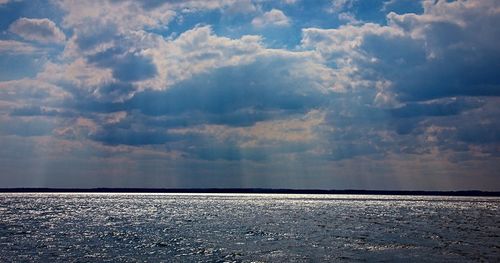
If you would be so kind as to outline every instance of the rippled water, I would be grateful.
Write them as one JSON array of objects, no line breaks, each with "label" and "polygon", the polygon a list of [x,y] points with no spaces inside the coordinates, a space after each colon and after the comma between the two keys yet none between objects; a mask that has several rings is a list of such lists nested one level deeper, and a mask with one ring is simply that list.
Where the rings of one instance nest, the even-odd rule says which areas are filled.
[{"label": "rippled water", "polygon": [[154,194],[0,194],[0,262],[36,261],[77,262],[93,261],[134,262],[138,261],[159,262],[321,262],[344,261],[496,261],[500,260],[500,198],[378,196],[278,195]]}]

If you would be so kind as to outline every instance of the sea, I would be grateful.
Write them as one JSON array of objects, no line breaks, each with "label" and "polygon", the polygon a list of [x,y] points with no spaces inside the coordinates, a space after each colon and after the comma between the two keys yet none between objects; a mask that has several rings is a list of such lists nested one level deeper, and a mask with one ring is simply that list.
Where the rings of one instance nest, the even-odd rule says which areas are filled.
[{"label": "sea", "polygon": [[375,195],[310,195],[288,194],[198,194],[40,193],[2,193],[0,197],[0,262],[500,262],[500,198],[496,197],[395,196]]}]

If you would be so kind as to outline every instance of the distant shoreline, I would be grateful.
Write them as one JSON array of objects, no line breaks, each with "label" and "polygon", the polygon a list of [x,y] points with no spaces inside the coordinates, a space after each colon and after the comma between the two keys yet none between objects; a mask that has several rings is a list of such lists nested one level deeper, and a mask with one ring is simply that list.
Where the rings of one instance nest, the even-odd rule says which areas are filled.
[{"label": "distant shoreline", "polygon": [[0,188],[0,193],[201,193],[252,194],[318,194],[341,195],[351,194],[354,195],[410,195],[433,196],[485,196],[500,197],[500,191],[495,191],[463,190],[459,191],[430,191],[408,190],[354,190],[350,189],[344,190],[331,190],[309,189],[279,189],[257,188]]}]

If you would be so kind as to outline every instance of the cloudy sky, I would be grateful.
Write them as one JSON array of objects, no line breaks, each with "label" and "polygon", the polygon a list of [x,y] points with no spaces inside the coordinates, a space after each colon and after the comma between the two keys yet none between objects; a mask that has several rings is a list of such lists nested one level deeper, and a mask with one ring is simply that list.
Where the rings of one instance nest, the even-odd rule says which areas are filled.
[{"label": "cloudy sky", "polygon": [[500,190],[500,0],[441,1],[433,0],[324,0],[84,0],[0,0],[0,187],[245,187],[354,189],[415,189],[438,190],[469,189]]}]

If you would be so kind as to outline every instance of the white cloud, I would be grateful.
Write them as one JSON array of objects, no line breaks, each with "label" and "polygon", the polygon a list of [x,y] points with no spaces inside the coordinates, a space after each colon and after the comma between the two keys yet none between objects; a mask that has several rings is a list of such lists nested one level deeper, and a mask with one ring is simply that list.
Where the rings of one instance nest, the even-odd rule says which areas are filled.
[{"label": "white cloud", "polygon": [[98,25],[105,26],[114,25],[119,33],[123,33],[132,30],[138,30],[146,28],[156,28],[165,27],[180,13],[192,13],[198,11],[219,9],[237,13],[246,12],[253,12],[258,10],[259,6],[250,0],[200,0],[166,1],[145,1],[123,0],[119,1],[105,0],[89,0],[85,1],[71,0],[61,0],[58,4],[66,13],[63,25],[66,27],[91,27],[91,25]]},{"label": "white cloud", "polygon": [[0,83],[0,101],[9,102],[10,107],[14,106],[39,105],[47,106],[59,103],[70,95],[59,86],[42,81],[30,79],[20,79],[18,80],[4,81]]},{"label": "white cloud", "polygon": [[210,26],[201,26],[185,32],[175,39],[167,41],[163,39],[158,40],[158,46],[144,50],[143,54],[150,56],[153,60],[158,70],[158,76],[154,79],[139,83],[142,88],[166,89],[179,82],[188,79],[194,75],[211,71],[222,67],[247,65],[263,58],[274,58],[278,60],[287,60],[296,62],[288,69],[298,76],[308,78],[308,82],[316,88],[327,89],[333,82],[331,70],[323,64],[320,58],[316,53],[308,51],[291,51],[276,49],[269,49],[264,46],[260,36],[246,35],[236,39],[232,39],[215,35]]},{"label": "white cloud", "polygon": [[302,30],[302,47],[306,49],[312,49],[316,51],[320,57],[331,64],[335,65],[335,69],[332,69],[333,78],[335,79],[334,85],[332,89],[339,92],[344,92],[353,89],[372,87],[376,87],[376,83],[381,80],[372,78],[368,78],[369,74],[365,74],[363,64],[372,64],[376,62],[373,57],[369,56],[362,48],[362,45],[366,36],[374,36],[395,37],[404,34],[399,28],[394,28],[371,23],[366,23],[361,25],[347,25],[334,29],[306,28]]},{"label": "white cloud", "polygon": [[356,0],[331,0],[331,4],[329,8],[326,11],[330,13],[338,13],[347,9],[351,8],[353,4]]},{"label": "white cloud", "polygon": [[495,0],[469,1],[453,1],[453,2],[441,1],[436,2],[427,0],[423,2],[424,13],[420,15],[410,13],[400,15],[392,12],[387,15],[388,21],[391,26],[401,28],[407,32],[413,39],[425,41],[427,50],[429,57],[434,57],[447,50],[452,49],[475,49],[479,52],[484,51],[491,51],[495,50],[500,51],[500,47],[497,44],[500,33],[500,28],[497,26],[500,21],[500,2]]},{"label": "white cloud", "polygon": [[287,26],[290,24],[290,20],[281,10],[275,9],[273,9],[269,11],[260,16],[253,19],[251,23],[254,27],[275,26]]},{"label": "white cloud", "polygon": [[[336,67],[340,85],[355,87],[376,87],[376,83],[381,81],[391,83],[392,88],[387,88],[376,98],[378,102],[385,101],[389,98],[408,99],[428,99],[437,97],[470,94],[485,95],[498,94],[498,78],[494,76],[492,68],[498,68],[498,59],[492,59],[500,54],[499,42],[500,30],[497,25],[500,21],[500,2],[492,0],[482,1],[423,1],[424,14],[400,14],[391,13],[387,15],[388,25],[366,23],[359,25],[346,25],[335,29],[303,28],[302,47],[311,48]],[[454,78],[457,84],[447,84],[450,77]],[[435,75],[437,68],[445,74]],[[470,83],[465,86],[460,83]],[[480,82],[489,79],[484,83]]]},{"label": "white cloud", "polygon": [[370,35],[383,35],[392,36],[401,35],[404,33],[399,28],[389,27],[371,23],[366,23],[361,25],[347,25],[334,29],[306,28],[302,30],[302,45],[306,48],[313,48],[320,52],[324,57],[328,57],[332,55],[339,55],[346,54],[353,55],[362,44],[365,36]]},{"label": "white cloud", "polygon": [[40,50],[32,45],[23,42],[12,40],[0,40],[0,53],[22,54],[28,54],[33,53],[40,52]]},{"label": "white cloud", "polygon": [[152,57],[158,71],[158,76],[154,79],[141,83],[142,86],[157,89],[165,89],[180,81],[187,79],[196,74],[220,67],[241,64],[245,64],[253,61],[253,56],[262,50],[261,42],[261,38],[257,36],[244,36],[239,39],[232,39],[224,37],[219,37],[213,34],[211,27],[207,26],[203,26],[194,28],[183,33],[175,39],[171,40],[161,39],[157,39],[155,46],[144,50],[143,54]]},{"label": "white cloud", "polygon": [[37,79],[43,81],[60,85],[70,85],[76,88],[82,88],[92,90],[96,87],[108,83],[112,81],[111,72],[110,70],[105,70],[94,67],[86,63],[85,59],[78,59],[67,64],[47,63],[42,71],[37,75]]},{"label": "white cloud", "polygon": [[145,27],[149,27],[153,28],[168,24],[176,13],[172,11],[166,6],[162,6],[149,10],[142,7],[139,1],[98,1],[94,0],[84,1],[64,0],[58,3],[62,9],[66,11],[63,25],[66,27],[81,27],[88,24],[101,25],[106,25],[113,24],[121,31],[141,29]]},{"label": "white cloud", "polygon": [[192,11],[209,10],[220,9],[231,8],[235,5],[237,6],[244,2],[243,6],[251,6],[247,4],[252,4],[251,1],[243,0],[188,0],[184,1],[173,1],[166,4],[172,9],[187,11]]},{"label": "white cloud", "polygon": [[175,134],[199,134],[212,137],[220,143],[236,141],[241,148],[263,147],[278,146],[282,143],[287,142],[308,142],[316,140],[315,128],[323,123],[325,114],[317,110],[311,110],[303,115],[297,116],[293,116],[290,118],[278,120],[266,120],[255,123],[255,125],[247,127],[228,127],[224,125],[215,125],[207,124],[185,128],[180,128],[172,129],[171,132]]},{"label": "white cloud", "polygon": [[[199,26],[183,33],[174,39],[167,39],[141,31],[129,34],[126,42],[116,43],[124,46],[111,47],[91,54],[76,52],[74,56],[68,58],[69,62],[61,64],[48,63],[37,76],[38,80],[66,87],[76,96],[83,96],[89,99],[93,98],[99,101],[122,101],[131,97],[134,93],[148,89],[165,90],[196,75],[207,73],[223,67],[238,67],[248,65],[257,61],[282,61],[282,68],[312,89],[326,90],[334,84],[332,70],[323,64],[321,59],[315,52],[307,51],[291,51],[275,49],[268,49],[263,45],[261,36],[247,35],[234,39],[215,35],[210,26]],[[150,58],[158,72],[151,78],[137,81],[129,86],[112,86],[125,93],[109,94],[102,94],[105,90],[109,92],[109,85],[118,85],[111,68],[98,66],[88,57],[106,57],[106,52],[118,49],[127,49],[134,47],[136,56]],[[121,52],[116,56],[122,56]]]},{"label": "white cloud", "polygon": [[233,3],[226,8],[229,13],[234,13],[232,14],[239,13],[246,13],[244,14],[252,13],[257,11],[261,8],[251,0],[238,0]]},{"label": "white cloud", "polygon": [[360,24],[363,22],[358,20],[357,20],[354,14],[347,12],[343,12],[338,14],[338,17],[340,21],[344,21],[348,24]]},{"label": "white cloud", "polygon": [[43,43],[57,43],[64,42],[66,38],[65,34],[60,30],[54,22],[46,18],[42,19],[19,18],[9,26],[9,31],[18,35],[27,40],[33,41],[37,41]]}]

